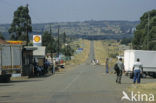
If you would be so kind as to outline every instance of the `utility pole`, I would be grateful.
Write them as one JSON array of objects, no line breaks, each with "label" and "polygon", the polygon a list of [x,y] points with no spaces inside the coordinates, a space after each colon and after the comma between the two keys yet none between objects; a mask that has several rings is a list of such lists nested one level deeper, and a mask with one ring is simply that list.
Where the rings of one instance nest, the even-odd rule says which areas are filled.
[{"label": "utility pole", "polygon": [[65,41],[63,41],[65,45],[66,41],[66,33],[64,31],[64,36],[63,40]]},{"label": "utility pole", "polygon": [[51,24],[50,25],[50,35],[52,36]]},{"label": "utility pole", "polygon": [[[52,38],[52,35],[51,24],[50,25],[50,35]],[[51,56],[53,60],[53,51],[51,49]]]},{"label": "utility pole", "polygon": [[[26,26],[26,30],[27,40],[26,45],[27,47],[29,42],[29,38],[28,27],[28,17],[26,15],[26,24],[27,22]],[[27,10],[29,5],[28,4],[27,5],[26,4]],[[28,12],[27,13],[28,15]]]},{"label": "utility pole", "polygon": [[67,47],[68,47],[66,43],[66,33],[64,32],[63,36],[64,48],[64,54],[66,57]]},{"label": "utility pole", "polygon": [[60,52],[59,43],[59,29],[60,27],[58,25],[58,49],[57,47],[58,51],[58,58],[59,56],[59,50]]}]

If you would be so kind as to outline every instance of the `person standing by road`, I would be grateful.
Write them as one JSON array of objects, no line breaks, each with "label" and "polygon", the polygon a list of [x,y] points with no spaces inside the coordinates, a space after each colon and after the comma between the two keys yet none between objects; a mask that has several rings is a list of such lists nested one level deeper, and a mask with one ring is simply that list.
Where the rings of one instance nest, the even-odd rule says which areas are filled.
[{"label": "person standing by road", "polygon": [[52,63],[52,74],[55,74],[55,64],[56,62],[54,58],[51,60],[53,60]]},{"label": "person standing by road", "polygon": [[118,69],[116,73],[117,73],[116,83],[122,84],[121,83],[122,74],[124,70],[124,65],[122,61],[122,58],[119,58],[118,62],[116,64],[116,68]]},{"label": "person standing by road", "polygon": [[106,58],[106,73],[109,73],[109,60],[110,59]]},{"label": "person standing by road", "polygon": [[138,84],[139,84],[141,80],[140,77],[143,71],[143,67],[141,63],[139,58],[136,59],[138,60],[134,63],[133,67],[133,71],[134,75],[133,82],[135,85],[136,81],[136,79]]}]

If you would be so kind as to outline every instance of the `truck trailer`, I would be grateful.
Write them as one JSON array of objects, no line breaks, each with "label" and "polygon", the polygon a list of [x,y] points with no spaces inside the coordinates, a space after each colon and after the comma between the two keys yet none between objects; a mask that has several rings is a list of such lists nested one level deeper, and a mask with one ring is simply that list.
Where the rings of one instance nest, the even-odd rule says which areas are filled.
[{"label": "truck trailer", "polygon": [[125,50],[124,53],[124,62],[125,70],[128,75],[129,73],[131,78],[132,76],[132,72],[134,63],[135,63],[137,58],[139,58],[141,63],[142,63],[143,67],[143,75],[141,76],[146,77],[148,75],[154,77],[155,79],[156,75],[156,51],[139,50],[138,50]]},{"label": "truck trailer", "polygon": [[10,77],[14,74],[21,74],[22,66],[22,45],[18,45],[6,44],[0,44],[0,81],[6,82],[10,81]]}]

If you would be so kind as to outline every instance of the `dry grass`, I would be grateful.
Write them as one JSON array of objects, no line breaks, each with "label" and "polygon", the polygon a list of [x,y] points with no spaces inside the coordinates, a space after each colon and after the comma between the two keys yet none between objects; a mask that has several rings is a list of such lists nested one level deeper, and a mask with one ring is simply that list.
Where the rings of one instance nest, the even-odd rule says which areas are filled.
[{"label": "dry grass", "polygon": [[118,49],[119,43],[115,42],[117,41],[111,40],[102,40],[100,41],[95,41],[94,44],[95,58],[99,60],[99,64],[101,65],[105,65],[106,59],[107,58],[109,58],[109,67],[112,68],[113,68],[114,65],[117,59],[115,58],[110,57],[111,54],[116,54],[116,53],[120,54]]},{"label": "dry grass", "polygon": [[[149,94],[154,94],[152,95],[156,96],[156,83],[147,83],[145,84],[132,85],[130,88],[129,86],[128,90],[129,92],[134,91],[135,92],[136,90],[136,93],[139,92],[143,94],[146,94],[144,93]],[[155,102],[149,102],[152,103],[156,103],[156,99],[155,97]]]},{"label": "dry grass", "polygon": [[105,65],[105,61],[107,57],[108,59],[108,56],[107,47],[104,46],[102,42],[103,41],[94,41],[94,48],[95,58],[99,60],[99,64],[101,65]]},{"label": "dry grass", "polygon": [[133,85],[127,89],[130,91],[138,91],[148,93],[154,93],[156,96],[156,83],[146,83],[148,84],[143,84]]},{"label": "dry grass", "polygon": [[[75,54],[74,57],[75,58],[71,60],[66,62],[67,65],[77,65],[83,63],[87,60],[90,50],[90,41],[86,40],[80,40],[73,43],[74,44],[79,44],[81,48],[85,49],[83,51],[83,52],[79,54]],[[84,48],[83,47],[84,45]]]},{"label": "dry grass", "polygon": [[11,81],[18,80],[28,80],[29,79],[28,76],[24,76],[20,77],[11,77],[10,79]]}]

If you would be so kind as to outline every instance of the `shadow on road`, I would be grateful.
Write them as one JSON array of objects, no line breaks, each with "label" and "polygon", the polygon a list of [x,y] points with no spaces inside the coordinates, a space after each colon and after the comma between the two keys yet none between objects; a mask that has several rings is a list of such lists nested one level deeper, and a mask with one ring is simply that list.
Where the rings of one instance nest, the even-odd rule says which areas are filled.
[{"label": "shadow on road", "polygon": [[5,98],[12,97],[10,96],[0,96],[0,97]]},{"label": "shadow on road", "polygon": [[42,81],[44,80],[15,80],[8,82],[10,83],[14,83],[27,82],[33,82]]},{"label": "shadow on road", "polygon": [[134,84],[132,83],[120,83],[123,84]]},{"label": "shadow on road", "polygon": [[13,86],[13,84],[0,84],[0,88],[2,86]]}]

